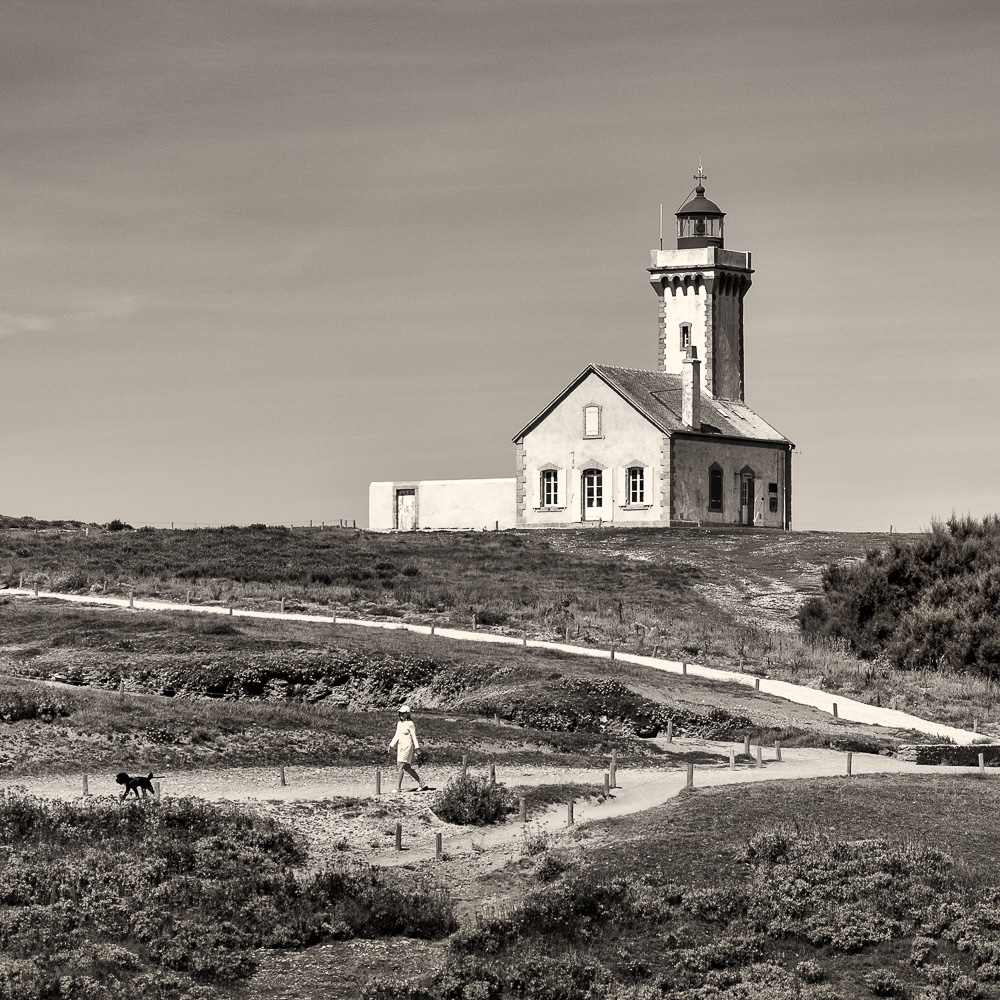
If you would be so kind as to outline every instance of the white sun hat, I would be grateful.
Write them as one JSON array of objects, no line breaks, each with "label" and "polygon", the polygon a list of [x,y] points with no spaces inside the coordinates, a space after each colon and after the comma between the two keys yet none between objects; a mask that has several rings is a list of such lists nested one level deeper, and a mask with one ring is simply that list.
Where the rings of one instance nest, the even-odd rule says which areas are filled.
[{"label": "white sun hat", "polygon": [[399,711],[400,714],[405,713],[409,713],[410,709],[408,705],[404,704],[405,705],[400,706]]}]

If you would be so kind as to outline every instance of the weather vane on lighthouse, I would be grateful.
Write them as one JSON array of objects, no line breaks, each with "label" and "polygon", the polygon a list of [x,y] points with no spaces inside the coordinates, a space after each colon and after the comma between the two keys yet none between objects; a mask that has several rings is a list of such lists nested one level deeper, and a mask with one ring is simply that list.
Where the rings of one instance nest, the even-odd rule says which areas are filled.
[{"label": "weather vane on lighthouse", "polygon": [[699,186],[703,186],[702,182],[707,179],[707,175],[703,173],[702,163],[702,159],[700,155],[699,160],[698,172],[694,175],[694,179],[698,182]]}]

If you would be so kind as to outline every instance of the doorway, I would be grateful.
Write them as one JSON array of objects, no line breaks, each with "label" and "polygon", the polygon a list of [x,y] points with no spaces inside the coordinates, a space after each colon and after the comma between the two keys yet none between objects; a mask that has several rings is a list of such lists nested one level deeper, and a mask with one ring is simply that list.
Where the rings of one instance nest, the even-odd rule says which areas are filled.
[{"label": "doorway", "polygon": [[755,478],[752,470],[744,470],[741,474],[741,525],[752,526],[754,522],[755,500]]},{"label": "doorway", "polygon": [[396,489],[396,526],[399,531],[409,531],[416,530],[417,526],[416,493],[415,489]]},{"label": "doorway", "polygon": [[582,504],[581,517],[583,521],[599,519],[603,519],[603,470],[590,468],[583,471],[582,476]]}]

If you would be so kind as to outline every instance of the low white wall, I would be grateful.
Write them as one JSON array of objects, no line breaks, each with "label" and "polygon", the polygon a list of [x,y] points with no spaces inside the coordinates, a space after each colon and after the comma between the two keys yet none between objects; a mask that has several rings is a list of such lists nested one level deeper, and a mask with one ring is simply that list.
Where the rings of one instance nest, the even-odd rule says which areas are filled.
[{"label": "low white wall", "polygon": [[498,479],[390,482],[371,483],[369,489],[369,529],[382,531],[395,529],[395,496],[397,488],[414,489],[416,494],[417,529],[493,529],[498,526],[502,529],[514,527],[516,518],[515,479]]}]

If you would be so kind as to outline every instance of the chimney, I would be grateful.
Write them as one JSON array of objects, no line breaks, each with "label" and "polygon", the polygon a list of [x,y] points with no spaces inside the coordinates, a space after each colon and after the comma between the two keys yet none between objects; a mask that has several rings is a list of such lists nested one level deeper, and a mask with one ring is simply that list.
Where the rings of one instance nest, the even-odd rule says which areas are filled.
[{"label": "chimney", "polygon": [[685,426],[689,427],[696,431],[700,431],[701,422],[700,409],[700,369],[701,363],[697,356],[697,348],[692,345],[687,349],[687,354],[682,363],[682,420]]}]

